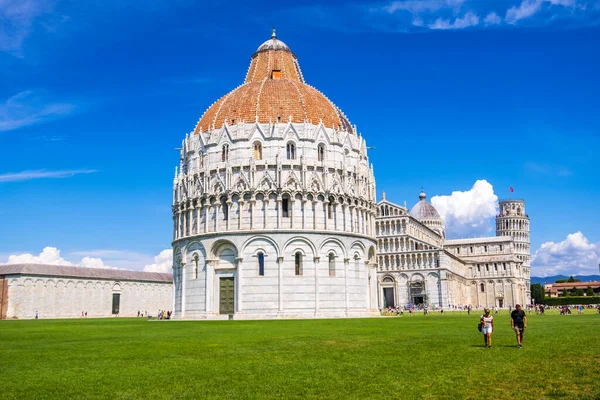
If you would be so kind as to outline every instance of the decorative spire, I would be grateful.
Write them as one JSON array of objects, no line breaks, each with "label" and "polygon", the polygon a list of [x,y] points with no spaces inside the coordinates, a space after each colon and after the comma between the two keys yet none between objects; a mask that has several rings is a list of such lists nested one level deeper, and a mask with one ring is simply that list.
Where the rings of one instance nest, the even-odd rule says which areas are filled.
[{"label": "decorative spire", "polygon": [[276,36],[276,30],[274,26],[272,29],[272,31],[271,38],[274,39],[278,38]]},{"label": "decorative spire", "polygon": [[424,191],[422,189],[420,194],[419,197],[419,198],[421,201],[425,201],[426,199],[426,195]]}]

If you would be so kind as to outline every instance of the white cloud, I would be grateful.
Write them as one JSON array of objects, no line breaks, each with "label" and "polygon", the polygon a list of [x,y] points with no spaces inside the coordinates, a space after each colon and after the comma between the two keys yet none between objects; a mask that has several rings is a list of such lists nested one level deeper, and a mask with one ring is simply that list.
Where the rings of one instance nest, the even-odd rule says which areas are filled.
[{"label": "white cloud", "polygon": [[508,9],[506,13],[505,21],[509,24],[514,24],[518,21],[523,19],[528,18],[536,14],[541,8],[542,4],[542,0],[523,0],[519,6],[514,6]]},{"label": "white cloud", "polygon": [[586,275],[597,273],[598,269],[598,263],[600,259],[600,248],[597,244],[589,243],[588,239],[580,232],[575,232],[567,236],[565,240],[557,243],[550,241],[543,244],[535,253],[532,258],[532,276],[546,276],[559,274],[568,275]]},{"label": "white cloud", "polygon": [[32,90],[27,90],[16,94],[6,100],[5,104],[0,104],[0,132],[5,131],[9,131],[67,116],[73,112],[75,108],[72,104],[48,101],[43,94]]},{"label": "white cloud", "polygon": [[0,51],[4,51],[20,56],[20,52],[24,42],[31,33],[37,20],[42,16],[52,12],[54,1],[50,0],[0,0]]},{"label": "white cloud", "polygon": [[490,232],[493,226],[491,219],[496,216],[498,207],[498,198],[494,193],[493,186],[485,180],[477,180],[471,189],[466,191],[454,191],[450,196],[435,196],[431,198],[431,202],[438,211],[444,220],[446,225],[447,237],[470,237],[484,235]]},{"label": "white cloud", "polygon": [[80,262],[74,263],[62,257],[60,250],[54,247],[46,246],[39,255],[35,255],[27,253],[9,256],[6,264],[35,263],[40,264],[71,266],[78,266],[92,268],[113,268],[113,267],[106,265],[102,259],[90,257],[87,256],[82,258]]},{"label": "white cloud", "polygon": [[[61,255],[61,251],[57,247],[46,246],[38,256],[30,253],[14,254],[8,254],[6,264],[34,263],[43,264],[73,266],[78,266],[90,268],[106,268],[117,269],[142,270],[153,272],[164,272],[171,273],[172,259],[172,249],[163,250],[155,257],[137,252],[117,250],[100,250],[78,251],[69,253],[65,256]],[[4,264],[1,259],[0,264]]]},{"label": "white cloud", "polygon": [[466,0],[404,0],[402,1],[394,1],[385,7],[385,8],[388,13],[393,13],[397,11],[406,11],[415,14],[426,12],[433,12],[447,8],[459,8]]},{"label": "white cloud", "polygon": [[486,25],[496,25],[501,23],[502,22],[502,18],[498,16],[495,12],[491,12],[485,17],[484,21]]},{"label": "white cloud", "polygon": [[71,177],[78,174],[85,174],[94,173],[98,170],[89,170],[83,169],[81,170],[66,170],[48,171],[44,170],[24,171],[13,173],[8,173],[0,174],[0,183],[5,182],[11,182],[24,181],[36,179],[49,178],[66,178]]},{"label": "white cloud", "polygon": [[173,259],[173,253],[172,249],[166,249],[161,251],[158,255],[154,257],[154,263],[145,266],[143,271],[152,272],[172,273]]},{"label": "white cloud", "polygon": [[479,18],[475,13],[468,11],[462,18],[458,17],[452,23],[447,19],[438,18],[434,23],[428,26],[432,29],[461,29],[469,27],[479,25]]},{"label": "white cloud", "polygon": [[40,254],[36,256],[31,254],[27,253],[16,255],[10,255],[6,264],[33,263],[56,265],[73,265],[72,263],[62,258],[60,254],[60,250],[54,247],[48,247],[50,246],[44,248]]}]

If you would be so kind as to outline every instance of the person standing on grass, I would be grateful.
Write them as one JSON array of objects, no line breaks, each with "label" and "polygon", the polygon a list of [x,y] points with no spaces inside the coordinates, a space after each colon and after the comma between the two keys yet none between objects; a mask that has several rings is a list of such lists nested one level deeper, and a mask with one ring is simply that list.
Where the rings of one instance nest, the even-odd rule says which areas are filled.
[{"label": "person standing on grass", "polygon": [[527,318],[526,313],[522,310],[520,305],[518,303],[515,310],[511,314],[511,328],[516,332],[516,336],[518,344],[517,347],[522,349],[522,345],[524,330],[527,326]]},{"label": "person standing on grass", "polygon": [[481,316],[480,321],[483,325],[482,331],[484,338],[484,345],[491,349],[492,345],[493,319],[490,313],[490,309],[486,308],[483,315]]}]

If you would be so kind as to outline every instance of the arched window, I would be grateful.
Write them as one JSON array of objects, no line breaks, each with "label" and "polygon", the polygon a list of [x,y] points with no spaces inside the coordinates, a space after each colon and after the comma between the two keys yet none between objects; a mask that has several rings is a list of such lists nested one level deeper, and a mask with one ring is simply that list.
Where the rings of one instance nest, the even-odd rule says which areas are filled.
[{"label": "arched window", "polygon": [[480,290],[481,292],[485,292],[485,287],[484,283],[481,283],[480,286]]},{"label": "arched window", "polygon": [[318,147],[318,161],[324,161],[325,159],[325,145],[323,144],[319,144]]},{"label": "arched window", "polygon": [[264,276],[264,254],[263,252],[259,252],[257,255],[258,261],[258,271],[260,276]]},{"label": "arched window", "polygon": [[299,276],[302,275],[303,275],[302,266],[302,253],[300,252],[296,252],[295,255],[295,275]]},{"label": "arched window", "polygon": [[289,142],[286,147],[286,152],[288,161],[289,160],[295,160],[296,158],[295,145],[293,142]]},{"label": "arched window", "polygon": [[355,254],[354,256],[355,268],[356,271],[359,271],[360,267],[359,263],[360,259],[358,255],[359,254]]},{"label": "arched window", "polygon": [[335,257],[334,253],[330,253],[328,257],[329,265],[329,276],[335,276]]},{"label": "arched window", "polygon": [[282,217],[286,218],[290,217],[289,202],[289,198],[285,197],[283,198],[282,199]]},{"label": "arched window", "polygon": [[253,146],[254,152],[254,159],[257,160],[262,160],[262,146],[261,142],[257,141],[258,142],[255,142]]},{"label": "arched window", "polygon": [[222,157],[222,162],[227,162],[228,160],[228,156],[229,146],[228,144],[224,144],[222,148],[222,152],[221,159]]},{"label": "arched window", "polygon": [[198,157],[198,169],[199,169],[203,168],[204,164],[203,165],[204,155],[201,150],[200,152],[199,150]]},{"label": "arched window", "polygon": [[199,273],[199,268],[198,266],[199,262],[199,258],[197,254],[196,254],[193,259],[194,261],[194,279],[198,279]]}]

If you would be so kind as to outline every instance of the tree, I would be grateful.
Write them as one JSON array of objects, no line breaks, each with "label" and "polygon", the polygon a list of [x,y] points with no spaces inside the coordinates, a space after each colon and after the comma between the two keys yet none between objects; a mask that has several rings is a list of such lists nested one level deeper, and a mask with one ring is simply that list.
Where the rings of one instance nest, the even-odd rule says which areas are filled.
[{"label": "tree", "polygon": [[576,279],[571,275],[568,279],[567,281],[570,282],[581,282],[581,280],[580,279]]},{"label": "tree", "polygon": [[567,289],[565,287],[562,291],[562,297],[568,297],[569,295],[569,293]]},{"label": "tree", "polygon": [[587,287],[587,291],[586,295],[589,296],[594,296],[595,294],[593,288],[590,286]]},{"label": "tree", "polygon": [[544,294],[544,289],[540,283],[534,283],[536,284],[532,284],[530,288],[531,292],[531,296],[534,301],[536,304],[540,304],[544,303],[545,293]]},{"label": "tree", "polygon": [[569,280],[565,279],[558,279],[554,282],[557,283],[565,283]]},{"label": "tree", "polygon": [[581,288],[578,289],[574,287],[572,291],[572,293],[576,296],[583,296],[584,294],[583,288],[582,290]]}]

